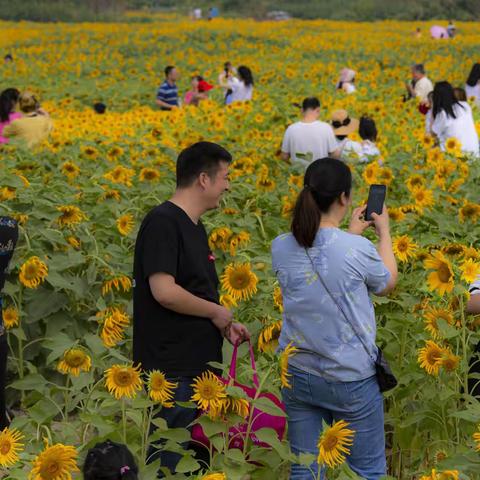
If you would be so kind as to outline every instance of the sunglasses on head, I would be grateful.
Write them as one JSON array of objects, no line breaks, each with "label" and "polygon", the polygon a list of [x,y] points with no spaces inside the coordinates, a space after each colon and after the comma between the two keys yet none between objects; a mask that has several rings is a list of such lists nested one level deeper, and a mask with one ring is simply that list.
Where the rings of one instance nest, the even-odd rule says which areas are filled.
[{"label": "sunglasses on head", "polygon": [[332,126],[335,128],[339,128],[343,126],[348,126],[352,120],[348,117],[342,121],[337,120],[333,121],[332,122]]}]

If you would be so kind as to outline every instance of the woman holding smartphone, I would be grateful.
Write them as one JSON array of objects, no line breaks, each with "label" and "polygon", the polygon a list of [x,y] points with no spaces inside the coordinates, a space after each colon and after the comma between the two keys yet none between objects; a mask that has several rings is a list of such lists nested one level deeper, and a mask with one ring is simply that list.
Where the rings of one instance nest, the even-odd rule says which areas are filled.
[{"label": "woman holding smartphone", "polygon": [[[349,168],[340,160],[323,158],[312,163],[306,170],[303,189],[300,193],[294,210],[291,232],[277,237],[272,244],[272,264],[282,290],[284,306],[284,317],[279,349],[285,349],[290,343],[299,350],[289,360],[290,388],[285,388],[282,393],[288,417],[289,439],[292,451],[297,454],[304,452],[318,455],[317,444],[322,431],[322,422],[329,424],[341,420],[348,422],[355,435],[348,462],[353,471],[367,480],[377,480],[386,474],[383,401],[376,378],[374,360],[377,352],[375,314],[370,294],[387,295],[395,286],[397,279],[397,267],[392,248],[387,210],[384,206],[382,214],[372,214],[373,221],[363,221],[365,207],[354,209],[348,232],[339,228],[351,205],[352,178]],[[298,464],[292,466],[290,479],[295,480],[311,479],[318,467],[315,461],[309,468]],[[377,247],[362,235],[365,230],[373,224],[379,240]],[[348,318],[348,323],[339,310],[340,306]]]}]

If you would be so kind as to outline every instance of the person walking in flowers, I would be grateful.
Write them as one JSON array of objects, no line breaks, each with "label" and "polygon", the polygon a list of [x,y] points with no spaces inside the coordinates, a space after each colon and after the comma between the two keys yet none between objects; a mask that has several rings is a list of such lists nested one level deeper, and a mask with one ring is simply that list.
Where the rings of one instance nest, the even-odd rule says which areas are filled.
[{"label": "person walking in flowers", "polygon": [[[147,372],[160,370],[175,387],[175,401],[187,402],[192,398],[194,378],[211,369],[208,362],[221,362],[223,338],[227,338],[233,345],[249,339],[249,333],[246,327],[233,321],[232,312],[219,304],[218,279],[215,267],[215,258],[208,245],[208,238],[200,217],[208,211],[219,207],[220,199],[229,188],[228,169],[232,158],[230,153],[219,145],[208,142],[199,142],[182,151],[177,159],[176,176],[177,188],[171,199],[152,209],[142,221],[135,245],[134,270],[133,360]],[[187,428],[197,416],[197,410],[174,405],[170,408],[163,408],[160,415],[166,421],[169,428]],[[152,447],[149,452],[147,462],[160,460],[161,465],[173,473],[181,455]]]}]

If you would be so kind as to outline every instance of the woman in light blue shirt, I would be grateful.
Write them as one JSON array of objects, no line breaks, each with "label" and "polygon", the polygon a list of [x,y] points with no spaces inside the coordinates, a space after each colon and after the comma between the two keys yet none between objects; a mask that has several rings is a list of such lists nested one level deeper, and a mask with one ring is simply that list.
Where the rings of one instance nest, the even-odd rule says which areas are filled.
[{"label": "woman in light blue shirt", "polygon": [[[282,392],[287,411],[290,446],[295,454],[303,452],[318,454],[317,443],[321,433],[323,420],[330,425],[334,421],[345,420],[356,433],[348,462],[353,471],[368,480],[377,480],[386,474],[383,403],[375,375],[374,359],[377,353],[375,316],[370,294],[385,295],[394,288],[397,277],[397,268],[390,236],[388,214],[385,208],[381,215],[372,214],[373,222],[362,221],[365,208],[354,209],[348,232],[339,228],[351,205],[352,176],[349,168],[341,161],[329,157],[314,161],[307,169],[304,178],[304,188],[299,195],[294,211],[291,233],[281,235],[272,242],[272,264],[282,290],[284,307],[284,318],[280,341],[280,350],[292,343],[299,351],[289,359],[290,387]],[[310,480],[317,467],[315,462],[309,468],[296,464],[292,466],[291,480]],[[361,234],[374,223],[379,240],[377,248]],[[339,309],[339,305],[348,318],[348,322]]]}]

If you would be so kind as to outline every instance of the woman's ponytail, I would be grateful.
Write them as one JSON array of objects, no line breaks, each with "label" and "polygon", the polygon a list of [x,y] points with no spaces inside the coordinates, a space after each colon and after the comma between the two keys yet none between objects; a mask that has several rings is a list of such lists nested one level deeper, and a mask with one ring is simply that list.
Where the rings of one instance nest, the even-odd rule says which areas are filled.
[{"label": "woman's ponytail", "polygon": [[343,192],[348,198],[351,192],[352,178],[350,169],[340,160],[327,157],[315,161],[310,164],[305,172],[304,183],[304,187],[297,199],[294,209],[291,227],[291,231],[297,242],[301,246],[305,248],[311,248],[313,244],[320,225],[321,217],[322,213],[326,213]]},{"label": "woman's ponytail", "polygon": [[305,186],[298,196],[294,209],[291,230],[298,244],[306,248],[312,247],[316,234],[318,230],[321,218],[321,212],[313,196],[313,193],[310,187]]}]

